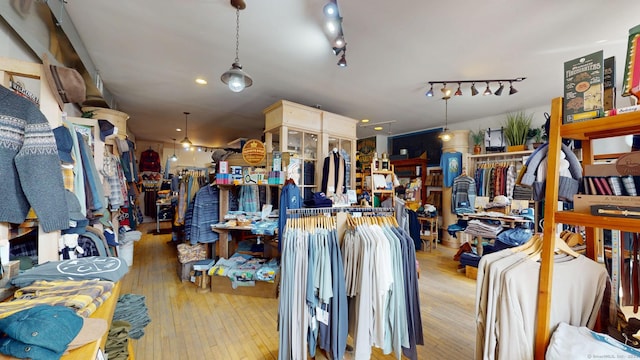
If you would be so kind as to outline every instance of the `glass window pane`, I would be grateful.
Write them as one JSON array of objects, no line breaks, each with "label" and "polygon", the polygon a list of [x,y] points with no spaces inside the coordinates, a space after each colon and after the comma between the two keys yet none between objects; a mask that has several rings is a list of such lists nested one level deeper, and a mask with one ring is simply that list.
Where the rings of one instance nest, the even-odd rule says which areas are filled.
[{"label": "glass window pane", "polygon": [[318,137],[316,134],[306,133],[304,135],[304,157],[307,159],[316,159],[317,154],[318,142]]},{"label": "glass window pane", "polygon": [[302,140],[302,133],[298,131],[293,130],[289,130],[288,132],[287,151],[296,153],[301,154]]}]

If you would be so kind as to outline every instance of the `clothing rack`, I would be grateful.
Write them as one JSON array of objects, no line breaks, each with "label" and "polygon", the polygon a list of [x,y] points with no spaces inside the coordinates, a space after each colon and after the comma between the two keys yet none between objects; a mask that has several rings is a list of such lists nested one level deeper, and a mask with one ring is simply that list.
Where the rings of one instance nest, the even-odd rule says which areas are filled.
[{"label": "clothing rack", "polygon": [[325,208],[309,208],[291,209],[287,209],[287,215],[291,215],[295,214],[300,215],[315,215],[335,213],[342,213],[346,212],[355,213],[373,213],[377,214],[384,213],[393,213],[395,208],[379,207],[375,208],[365,207],[327,207]]}]

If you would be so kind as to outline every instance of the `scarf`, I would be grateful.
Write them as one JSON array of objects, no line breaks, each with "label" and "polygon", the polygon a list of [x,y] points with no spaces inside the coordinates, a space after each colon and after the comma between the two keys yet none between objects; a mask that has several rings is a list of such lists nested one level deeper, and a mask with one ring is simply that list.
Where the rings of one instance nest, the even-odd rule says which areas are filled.
[{"label": "scarf", "polygon": [[[329,197],[337,193],[342,195],[343,191],[342,190],[344,186],[345,166],[343,160],[338,153],[334,153],[329,156],[329,166],[327,187],[327,191],[326,196]],[[338,170],[336,175],[336,165]],[[336,161],[338,161],[337,165]]]}]

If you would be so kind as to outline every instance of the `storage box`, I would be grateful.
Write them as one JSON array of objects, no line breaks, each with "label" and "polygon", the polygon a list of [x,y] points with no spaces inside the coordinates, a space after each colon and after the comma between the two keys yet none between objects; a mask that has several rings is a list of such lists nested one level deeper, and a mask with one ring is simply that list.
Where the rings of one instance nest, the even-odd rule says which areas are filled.
[{"label": "storage box", "polygon": [[277,273],[273,283],[262,281],[255,281],[255,286],[239,286],[235,289],[232,288],[231,279],[225,276],[210,276],[211,286],[211,292],[220,293],[267,298],[278,298],[279,280],[279,273]]},{"label": "storage box", "polygon": [[640,207],[640,196],[615,196],[593,195],[586,195],[578,194],[574,196],[574,211],[580,213],[591,214],[591,205],[610,205],[622,207],[633,208]]},{"label": "storage box", "polygon": [[193,269],[193,265],[197,262],[195,261],[188,262],[183,264],[178,261],[177,264],[177,272],[179,279],[183,282],[187,281],[191,281],[191,277]]},{"label": "storage box", "polygon": [[477,279],[477,273],[478,269],[477,268],[472,266],[466,265],[465,268],[465,274],[467,278],[475,280]]}]

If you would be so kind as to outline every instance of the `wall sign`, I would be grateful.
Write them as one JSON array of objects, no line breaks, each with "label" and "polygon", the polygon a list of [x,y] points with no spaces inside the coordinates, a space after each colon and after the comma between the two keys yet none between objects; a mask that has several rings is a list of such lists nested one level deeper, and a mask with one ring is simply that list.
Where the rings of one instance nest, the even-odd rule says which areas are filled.
[{"label": "wall sign", "polygon": [[254,166],[260,164],[264,159],[266,155],[266,150],[264,144],[260,140],[252,139],[246,142],[242,149],[242,155],[244,160],[250,165]]}]

